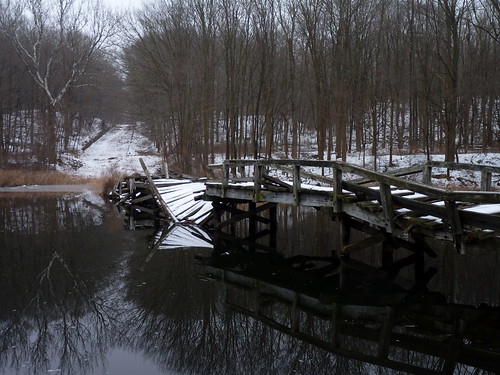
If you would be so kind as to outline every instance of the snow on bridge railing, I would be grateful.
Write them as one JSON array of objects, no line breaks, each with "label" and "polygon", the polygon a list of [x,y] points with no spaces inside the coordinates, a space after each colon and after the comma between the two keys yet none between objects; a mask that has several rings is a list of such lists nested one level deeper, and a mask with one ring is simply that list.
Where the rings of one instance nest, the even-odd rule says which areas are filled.
[{"label": "snow on bridge railing", "polygon": [[[326,183],[331,187],[334,212],[343,212],[342,201],[345,196],[345,191],[371,199],[379,201],[383,209],[389,232],[393,231],[395,203],[400,207],[407,208],[420,214],[431,214],[449,223],[454,234],[461,235],[463,223],[482,226],[490,226],[500,230],[500,218],[496,216],[490,217],[487,224],[484,218],[459,209],[460,205],[465,202],[472,204],[500,204],[500,192],[484,191],[453,191],[426,184],[425,180],[430,181],[430,172],[433,167],[441,167],[479,171],[488,174],[497,173],[500,169],[496,167],[453,163],[443,163],[431,162],[416,166],[409,169],[399,171],[401,176],[422,173],[422,182],[402,178],[396,175],[374,171],[355,165],[340,161],[304,160],[262,160],[237,159],[226,160],[220,165],[212,168],[222,168],[221,193],[223,198],[230,184],[241,182],[252,182],[255,200],[260,201],[261,191],[265,186],[264,181],[268,176],[272,169],[281,169],[286,166],[292,170],[292,183],[288,184],[293,195],[294,205],[300,205],[300,194],[304,191],[301,181],[304,167],[326,168],[331,169],[331,178],[321,176],[321,182]],[[421,202],[392,194],[392,188],[410,191],[442,202],[442,206],[435,204]],[[343,174],[359,176],[363,180],[345,179]],[[369,181],[378,185],[376,189],[370,188],[361,184]]]}]

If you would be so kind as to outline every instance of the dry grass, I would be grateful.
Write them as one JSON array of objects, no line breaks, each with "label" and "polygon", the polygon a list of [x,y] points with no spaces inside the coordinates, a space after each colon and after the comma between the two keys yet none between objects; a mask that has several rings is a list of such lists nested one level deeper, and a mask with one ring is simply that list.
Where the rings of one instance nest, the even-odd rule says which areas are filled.
[{"label": "dry grass", "polygon": [[117,182],[123,180],[123,175],[115,170],[109,169],[107,173],[97,178],[93,178],[89,183],[91,186],[103,196],[108,196],[112,191]]},{"label": "dry grass", "polygon": [[0,170],[0,186],[11,186],[34,185],[58,185],[81,184],[85,184],[89,182],[89,179],[81,176],[71,175],[55,171],[48,171],[32,170],[28,169],[24,170],[16,169],[10,169],[6,170]]},{"label": "dry grass", "polygon": [[0,187],[31,185],[63,185],[86,184],[90,185],[95,191],[105,196],[109,195],[116,183],[123,178],[121,174],[111,170],[106,174],[96,178],[88,178],[80,176],[67,174],[55,171],[50,171],[9,169],[7,170],[0,170]]}]

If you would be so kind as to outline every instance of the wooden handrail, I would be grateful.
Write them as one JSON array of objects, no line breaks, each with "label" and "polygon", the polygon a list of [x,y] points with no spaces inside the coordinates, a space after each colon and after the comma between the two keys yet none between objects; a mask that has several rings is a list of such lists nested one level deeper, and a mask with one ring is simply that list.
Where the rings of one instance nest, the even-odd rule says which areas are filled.
[{"label": "wooden handrail", "polygon": [[[445,201],[467,201],[473,203],[496,203],[500,202],[500,193],[485,191],[451,191],[398,177],[370,170],[365,168],[340,161],[308,160],[280,160],[229,159],[224,161],[222,165],[210,165],[211,168],[223,167],[224,173],[223,181],[227,182],[230,178],[228,174],[230,169],[238,167],[246,167],[258,165],[269,167],[275,167],[292,166],[294,171],[298,167],[313,167],[328,168],[334,170],[339,170],[343,173],[349,173],[361,176],[362,178],[377,182],[381,185],[395,186],[401,189],[406,189]],[[408,173],[416,173],[416,169],[424,171],[426,167],[433,167],[459,169],[478,171],[486,171],[489,175],[491,182],[491,173],[500,173],[500,167],[495,167],[484,165],[472,165],[460,163],[428,162],[419,166],[415,166],[410,169]]]},{"label": "wooden handrail", "polygon": [[463,170],[476,171],[480,172],[485,171],[492,173],[496,173],[500,174],[500,166],[495,166],[479,164],[469,164],[465,163],[447,162],[434,161],[430,161],[426,163],[432,167],[441,168],[445,168],[451,170]]}]

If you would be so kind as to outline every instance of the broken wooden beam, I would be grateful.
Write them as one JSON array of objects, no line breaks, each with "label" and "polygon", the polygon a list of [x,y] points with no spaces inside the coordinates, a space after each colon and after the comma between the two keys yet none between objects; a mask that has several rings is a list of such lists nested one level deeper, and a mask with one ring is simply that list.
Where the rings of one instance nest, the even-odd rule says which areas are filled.
[{"label": "broken wooden beam", "polygon": [[382,233],[381,233],[374,236],[369,237],[343,247],[341,251],[343,255],[347,255],[352,253],[358,251],[365,249],[369,247],[374,246],[382,242],[386,239],[386,236]]},{"label": "broken wooden beam", "polygon": [[151,191],[153,196],[155,200],[160,206],[164,211],[164,212],[168,214],[175,223],[179,222],[179,220],[173,212],[164,201],[161,196],[161,195],[158,190],[154,183],[154,182],[142,158],[139,158],[140,163],[145,173],[148,180]]}]

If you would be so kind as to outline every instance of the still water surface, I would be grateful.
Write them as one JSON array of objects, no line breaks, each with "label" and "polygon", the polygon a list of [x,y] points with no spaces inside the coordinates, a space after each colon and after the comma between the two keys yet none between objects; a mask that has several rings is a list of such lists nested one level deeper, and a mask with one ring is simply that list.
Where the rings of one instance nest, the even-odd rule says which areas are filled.
[{"label": "still water surface", "polygon": [[[91,194],[41,195],[9,195],[0,195],[0,374],[314,374],[398,374],[403,372],[363,362],[359,357],[340,356],[321,349],[312,341],[281,329],[274,323],[289,319],[289,312],[270,298],[260,300],[250,291],[232,287],[207,275],[207,266],[223,267],[210,257],[214,254],[231,255],[231,242],[221,240],[215,250],[207,248],[180,248],[150,252],[158,235],[153,229],[127,230],[123,217],[114,206]],[[441,303],[500,306],[500,276],[495,272],[500,260],[498,253],[491,251],[478,251],[466,256],[458,256],[452,251],[438,249],[442,255],[424,265],[433,270],[424,287],[411,294],[413,299],[431,293]],[[331,229],[331,222],[315,212],[284,209],[278,212],[277,250],[270,259],[238,258],[231,264],[224,257],[226,269],[235,270],[259,270],[275,265],[279,271],[268,271],[272,275],[283,272],[283,259],[295,259],[294,268],[286,270],[296,275],[299,268],[307,268],[307,262],[297,262],[301,254],[317,257],[330,257],[337,241]],[[302,313],[297,315],[301,332],[321,337],[330,335],[330,321]],[[403,352],[411,366],[431,368],[442,365],[444,360]],[[227,308],[238,302],[248,307],[257,305],[274,320],[257,319],[243,307]],[[349,353],[365,346],[365,354],[372,344],[346,337],[344,344]],[[356,255],[366,263],[377,266],[380,259],[372,251]],[[355,287],[363,291],[375,278],[356,275]],[[415,267],[406,267],[397,276],[403,279],[414,280]],[[338,291],[338,273],[333,272],[329,282],[332,296]],[[475,367],[459,364],[454,368],[457,374],[474,373]],[[311,278],[296,287],[302,292],[315,289]],[[321,272],[326,273],[338,266],[337,259],[325,259],[328,264]],[[402,291],[395,292],[391,283],[390,298],[398,298]],[[498,330],[498,320],[485,327]],[[490,350],[499,344],[493,341],[484,348]],[[285,281],[276,279],[275,284],[284,285]],[[479,369],[476,373],[494,373],[489,372]]]}]

